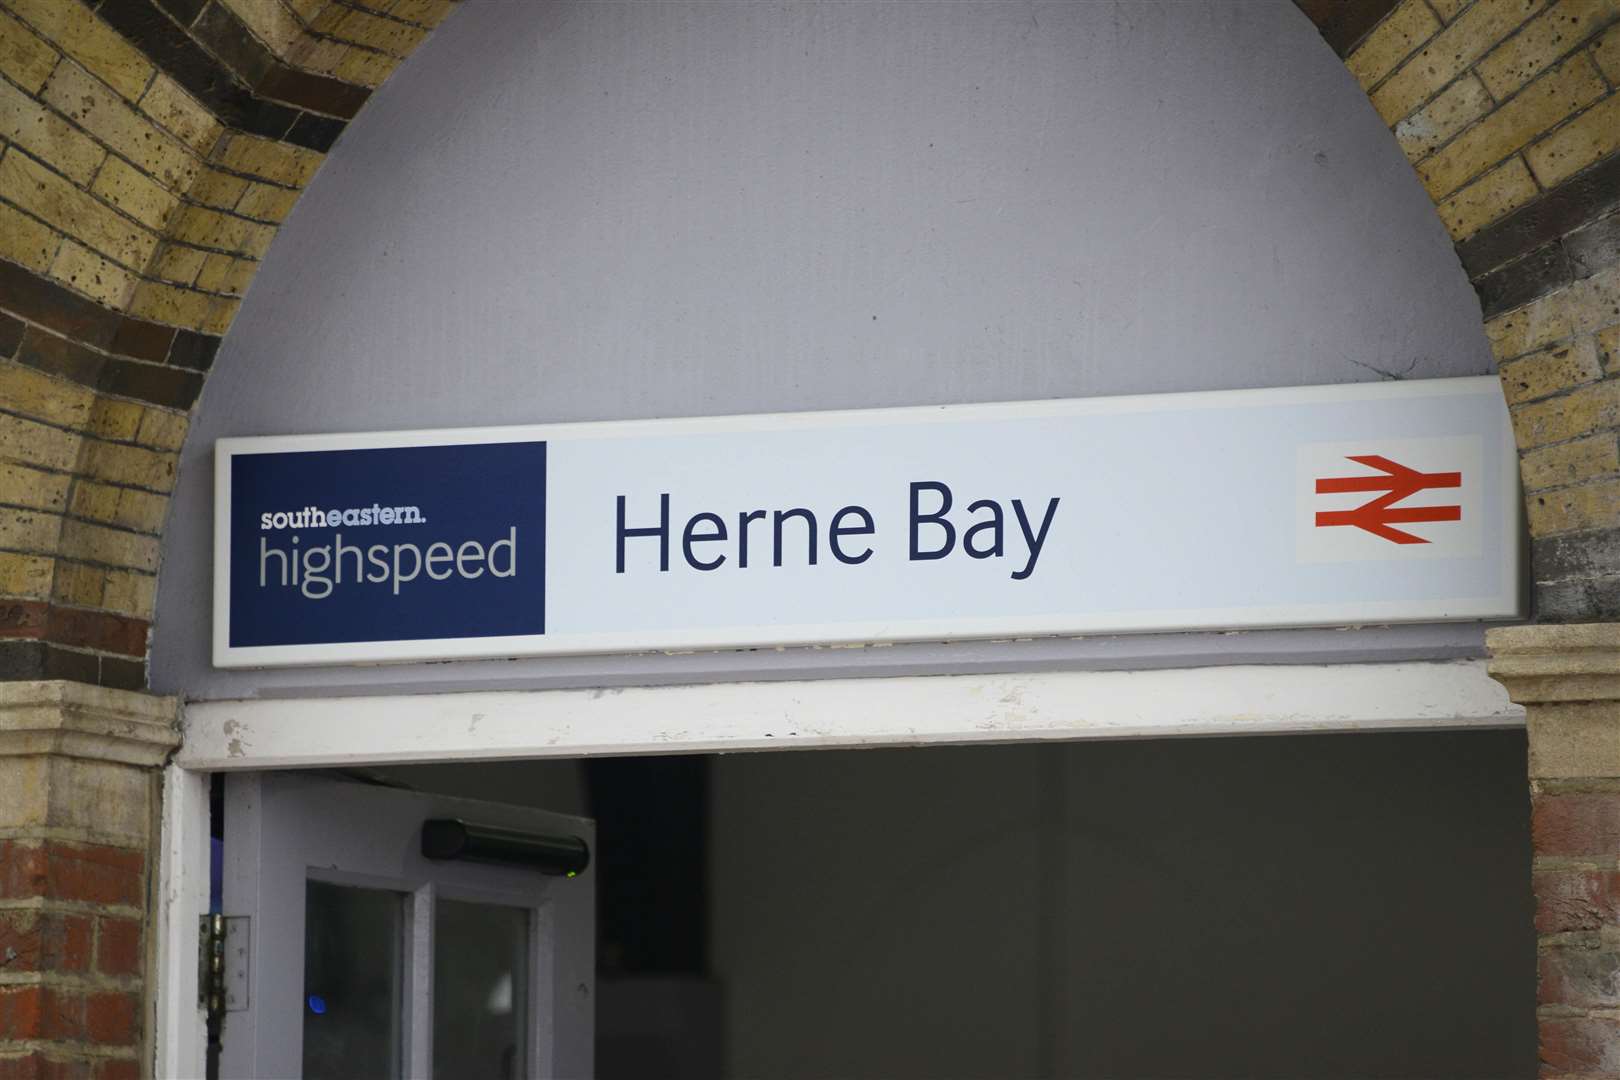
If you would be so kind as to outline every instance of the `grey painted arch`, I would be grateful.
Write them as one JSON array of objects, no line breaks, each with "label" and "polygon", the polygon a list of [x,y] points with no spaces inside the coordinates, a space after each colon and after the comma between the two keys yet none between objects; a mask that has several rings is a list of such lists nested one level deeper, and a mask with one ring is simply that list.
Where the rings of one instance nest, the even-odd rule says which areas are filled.
[{"label": "grey painted arch", "polygon": [[533,4],[476,0],[461,8],[373,98],[283,227],[220,355],[184,453],[165,546],[152,663],[153,689],[204,698],[413,689],[503,688],[913,672],[1477,655],[1480,628],[1459,626],[770,652],[459,663],[376,669],[217,672],[209,664],[212,444],[219,437],[1005,400],[1479,374],[1493,370],[1475,299],[1427,196],[1352,77],[1288,0],[1201,3],[719,2]]}]

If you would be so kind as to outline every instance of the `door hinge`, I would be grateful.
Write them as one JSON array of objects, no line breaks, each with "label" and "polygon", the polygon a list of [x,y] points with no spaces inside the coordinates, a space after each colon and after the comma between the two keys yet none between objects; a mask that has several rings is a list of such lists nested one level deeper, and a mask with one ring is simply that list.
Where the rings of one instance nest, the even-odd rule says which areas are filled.
[{"label": "door hinge", "polygon": [[249,942],[249,918],[212,914],[200,917],[198,1003],[211,1021],[221,1018],[228,1012],[245,1010],[248,1006]]}]

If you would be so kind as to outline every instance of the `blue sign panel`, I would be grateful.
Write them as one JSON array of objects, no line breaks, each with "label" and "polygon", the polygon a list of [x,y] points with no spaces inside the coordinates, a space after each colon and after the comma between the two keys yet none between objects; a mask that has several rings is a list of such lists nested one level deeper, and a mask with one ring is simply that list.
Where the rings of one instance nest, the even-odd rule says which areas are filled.
[{"label": "blue sign panel", "polygon": [[230,457],[229,644],[232,648],[543,635],[545,631],[546,442],[515,442],[245,454]]}]

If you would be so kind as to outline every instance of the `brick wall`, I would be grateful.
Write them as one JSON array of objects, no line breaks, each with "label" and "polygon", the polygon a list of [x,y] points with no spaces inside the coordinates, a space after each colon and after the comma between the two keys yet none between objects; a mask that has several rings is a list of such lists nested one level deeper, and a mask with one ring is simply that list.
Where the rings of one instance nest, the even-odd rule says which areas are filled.
[{"label": "brick wall", "polygon": [[0,1080],[28,1077],[133,1077],[143,1074],[150,1012],[145,992],[152,886],[152,855],[158,764],[177,741],[172,700],[62,682],[0,683]]},{"label": "brick wall", "polygon": [[445,0],[0,0],[0,679],[60,678],[131,689],[142,687],[161,531],[187,421],[226,328],[278,227],[348,122],[373,90],[452,8]]},{"label": "brick wall", "polygon": [[0,0],[0,1078],[126,1078],[149,1073],[150,1000],[144,979],[150,931],[156,767],[173,744],[172,719],[151,726],[141,753],[100,730],[64,740],[58,730],[85,712],[59,696],[94,692],[97,707],[128,731],[132,716],[163,701],[125,692],[142,690],[164,519],[189,416],[225,332],[280,223],[370,93],[453,7],[446,0]]}]

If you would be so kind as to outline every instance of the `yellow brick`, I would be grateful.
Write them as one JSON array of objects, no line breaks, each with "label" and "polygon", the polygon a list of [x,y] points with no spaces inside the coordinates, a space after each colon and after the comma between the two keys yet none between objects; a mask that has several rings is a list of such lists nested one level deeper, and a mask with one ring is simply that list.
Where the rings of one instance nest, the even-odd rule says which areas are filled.
[{"label": "yellow brick", "polygon": [[10,84],[0,81],[0,138],[10,139],[77,183],[87,185],[106,155],[105,150],[89,137]]},{"label": "yellow brick", "polygon": [[250,185],[250,181],[211,169],[205,169],[187,193],[190,199],[218,209],[232,209]]},{"label": "yellow brick", "polygon": [[248,135],[237,133],[230,136],[218,156],[219,163],[231,170],[294,187],[304,187],[324,160],[324,155],[305,148]]},{"label": "yellow brick", "polygon": [[159,72],[140,102],[141,111],[200,155],[207,155],[224,128],[210,111],[165,74]]},{"label": "yellow brick", "polygon": [[197,288],[212,292],[239,296],[244,294],[259,265],[256,261],[239,259],[224,255],[216,254],[209,256],[208,262],[198,276],[195,284]]},{"label": "yellow brick", "polygon": [[236,212],[245,216],[268,222],[281,222],[290,211],[298,199],[300,192],[287,188],[255,183],[245,193],[236,207]]},{"label": "yellow brick", "polygon": [[1535,495],[1526,501],[1531,534],[1536,538],[1585,529],[1598,528],[1620,524],[1620,479],[1604,480]]},{"label": "yellow brick", "polygon": [[1514,408],[1512,416],[1516,439],[1521,450],[1569,440],[1605,429],[1620,426],[1620,381],[1605,381],[1584,386],[1564,396]]},{"label": "yellow brick", "polygon": [[126,488],[104,485],[81,479],[74,487],[71,512],[77,517],[119,526],[149,534],[156,534],[160,529],[168,502],[167,496]]},{"label": "yellow brick", "polygon": [[204,322],[200,329],[206,333],[222,336],[228,331],[240,306],[240,300],[228,297],[216,297]]},{"label": "yellow brick", "polygon": [[240,296],[244,295],[256,274],[261,264],[257,261],[244,259],[235,259],[225,282],[223,291],[234,296]]},{"label": "yellow brick", "polygon": [[157,236],[125,219],[61,177],[11,148],[0,159],[0,195],[28,212],[85,243],[90,248],[115,259],[126,267],[143,267],[157,247]]},{"label": "yellow brick", "polygon": [[1424,0],[1403,0],[1346,59],[1346,65],[1364,89],[1369,89],[1392,71],[1406,57],[1440,30],[1440,23]]},{"label": "yellow brick", "polygon": [[15,463],[0,463],[0,503],[60,513],[65,509],[70,478],[67,474],[46,472]]},{"label": "yellow brick", "polygon": [[297,64],[306,70],[329,75],[335,73],[352,46],[346,43],[329,39],[314,39],[311,44],[307,45]]},{"label": "yellow brick", "polygon": [[244,293],[259,265],[257,261],[238,259],[226,255],[212,254],[197,278],[195,287],[212,292],[239,296]]},{"label": "yellow brick", "polygon": [[1620,473],[1620,437],[1613,433],[1606,433],[1526,453],[1521,459],[1521,476],[1526,490],[1537,491],[1552,487],[1584,482]]},{"label": "yellow brick", "polygon": [[20,551],[50,553],[56,549],[58,537],[63,530],[63,519],[58,515],[34,511],[8,509],[0,513],[0,547]]},{"label": "yellow brick", "polygon": [[1490,166],[1503,159],[1584,106],[1602,97],[1608,89],[1590,61],[1584,54],[1572,58],[1526,87],[1524,91],[1472,126],[1417,166],[1419,175],[1433,199],[1441,199]]},{"label": "yellow brick", "polygon": [[132,101],[139,97],[155,69],[123,36],[99,19],[79,0],[7,0],[8,6],[60,49],[82,64],[124,97]]},{"label": "yellow brick", "polygon": [[330,3],[321,9],[311,25],[312,30],[322,34],[330,34],[335,33],[347,14],[345,6],[334,3]]},{"label": "yellow brick", "polygon": [[1570,307],[1571,293],[1568,288],[1540,298],[1518,309],[1486,321],[1485,329],[1493,354],[1500,363],[1556,341],[1569,337],[1574,333]]},{"label": "yellow brick", "polygon": [[145,412],[137,439],[144,444],[168,450],[178,450],[182,447],[188,428],[188,419],[185,415],[154,409],[150,409]]},{"label": "yellow brick", "polygon": [[172,232],[173,238],[198,246],[262,256],[275,236],[275,227],[196,206],[188,206],[177,220]]},{"label": "yellow brick", "polygon": [[1551,187],[1620,146],[1620,95],[1611,95],[1552,134],[1529,148],[1526,153],[1531,168],[1544,186]]},{"label": "yellow brick", "polygon": [[62,240],[61,235],[7,205],[0,204],[0,257],[42,273],[49,266]]},{"label": "yellow brick", "polygon": [[407,20],[429,28],[435,27],[444,20],[455,7],[453,0],[401,0],[388,12],[396,18]]},{"label": "yellow brick", "polygon": [[154,535],[160,533],[169,502],[167,496],[127,489],[120,489],[117,521],[126,527]]},{"label": "yellow brick", "polygon": [[134,446],[91,440],[85,443],[83,471],[85,475],[110,482],[165,492],[172,490],[176,463],[174,454],[157,452]]},{"label": "yellow brick", "polygon": [[275,0],[221,0],[277,57],[288,58],[305,36],[305,28],[294,14]]},{"label": "yellow brick", "polygon": [[331,0],[284,0],[299,18],[303,22],[308,24]]},{"label": "yellow brick", "polygon": [[1510,405],[1535,400],[1601,378],[1602,372],[1598,361],[1595,337],[1583,337],[1501,365],[1499,372],[1506,399]]},{"label": "yellow brick", "polygon": [[1370,97],[1380,116],[1390,125],[1407,115],[1444,87],[1504,38],[1514,29],[1545,6],[1545,0],[1477,0],[1383,83]]},{"label": "yellow brick", "polygon": [[103,439],[134,440],[142,420],[143,407],[134,403],[115,399],[98,397],[92,407],[87,433]]},{"label": "yellow brick", "polygon": [[372,49],[380,49],[397,57],[406,57],[429,33],[422,28],[350,8],[333,4],[327,11],[335,11],[336,18],[330,22],[323,10],[316,22],[316,28],[329,23],[329,34]]},{"label": "yellow brick", "polygon": [[68,558],[85,562],[155,572],[158,560],[158,543],[156,538],[68,519],[61,528],[61,554]]},{"label": "yellow brick", "polygon": [[59,561],[56,565],[55,578],[52,598],[65,604],[84,607],[100,607],[104,593],[106,572],[100,569],[79,564]]},{"label": "yellow brick", "polygon": [[124,614],[140,618],[148,618],[153,614],[156,583],[156,578],[152,575],[111,569],[105,573],[104,595],[101,605],[108,609]]},{"label": "yellow brick", "polygon": [[1464,7],[1468,4],[1471,0],[1431,0],[1432,6],[1444,22],[1450,23]]},{"label": "yellow brick", "polygon": [[196,177],[201,167],[199,159],[190,149],[105,89],[77,65],[64,63],[59,66],[46,85],[44,100],[171,190],[182,193]]},{"label": "yellow brick", "polygon": [[1521,158],[1515,156],[1462,189],[1436,208],[1454,241],[1462,240],[1513,209],[1531,200],[1539,190]]},{"label": "yellow brick", "polygon": [[232,256],[214,253],[209,255],[195,282],[197,288],[213,292],[222,292],[233,260]]},{"label": "yellow brick", "polygon": [[1507,98],[1559,58],[1573,49],[1607,23],[1620,16],[1620,7],[1612,0],[1561,0],[1529,21],[1520,31],[1481,60],[1475,71],[1498,100]]},{"label": "yellow brick", "polygon": [[380,86],[398,65],[399,59],[384,53],[352,48],[339,62],[333,72],[334,76],[345,81],[371,87]]},{"label": "yellow brick", "polygon": [[194,329],[201,329],[208,320],[211,298],[206,294],[145,280],[137,285],[129,310],[138,317]]},{"label": "yellow brick", "polygon": [[1606,373],[1612,375],[1620,374],[1620,325],[1613,325],[1599,332],[1596,339],[1600,361]]},{"label": "yellow brick", "polygon": [[71,511],[74,516],[104,522],[114,522],[116,517],[120,491],[125,489],[95,483],[81,478],[74,486],[71,503]]},{"label": "yellow brick", "polygon": [[169,243],[164,249],[154,264],[153,272],[164,280],[184,285],[191,285],[210,254],[198,249]]},{"label": "yellow brick", "polygon": [[109,306],[120,307],[126,302],[136,283],[135,275],[71,240],[64,242],[49,271],[51,277]]},{"label": "yellow brick", "polygon": [[22,417],[0,414],[0,459],[41,466],[51,469],[70,470],[75,466],[83,439],[78,434],[42,424]]},{"label": "yellow brick", "polygon": [[118,157],[110,157],[96,178],[91,190],[105,200],[154,230],[160,230],[179,203],[178,197]]},{"label": "yellow brick", "polygon": [[61,426],[82,429],[88,421],[94,396],[94,391],[70,381],[56,378],[17,363],[0,362],[0,399],[6,410]]},{"label": "yellow brick", "polygon": [[1456,81],[1431,102],[1396,125],[1395,134],[1409,161],[1417,161],[1494,107],[1494,101],[1476,77],[1469,73]]},{"label": "yellow brick", "polygon": [[0,552],[0,593],[8,596],[38,599],[46,599],[50,597],[54,560],[49,557]]},{"label": "yellow brick", "polygon": [[1620,84],[1620,25],[1609,30],[1600,40],[1594,50],[1594,58],[1611,83]]},{"label": "yellow brick", "polygon": [[30,93],[37,93],[60,58],[60,54],[43,40],[7,14],[0,12],[0,72]]},{"label": "yellow brick", "polygon": [[1616,264],[1575,283],[1566,290],[1569,294],[1571,328],[1573,333],[1593,333],[1610,325],[1620,318],[1620,264]]}]

